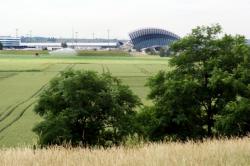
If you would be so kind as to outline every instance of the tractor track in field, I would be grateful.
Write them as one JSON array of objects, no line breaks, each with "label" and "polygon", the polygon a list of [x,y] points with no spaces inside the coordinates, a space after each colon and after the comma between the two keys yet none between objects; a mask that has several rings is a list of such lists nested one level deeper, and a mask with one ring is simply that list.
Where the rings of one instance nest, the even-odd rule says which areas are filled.
[{"label": "tractor track in field", "polygon": [[106,64],[102,64],[102,73],[108,73],[106,72],[110,73],[110,71],[107,65]]},{"label": "tractor track in field", "polygon": [[32,99],[33,98],[37,96],[41,93],[44,88],[45,90],[45,87],[49,84],[47,83],[45,84],[40,88],[33,94],[31,96],[15,105],[14,107],[10,106],[9,106],[5,112],[8,112],[6,113],[7,114],[1,113],[5,115],[1,116],[0,117],[0,122],[4,121],[7,117],[8,117],[20,106],[26,103]]},{"label": "tractor track in field", "polygon": [[[4,111],[7,112],[7,113],[3,115],[4,116],[0,118],[0,122],[4,121],[4,120],[10,116],[19,106],[27,102],[33,98],[31,97],[35,96],[33,95],[31,96],[25,100],[24,100],[21,102],[17,104],[9,110]],[[36,91],[35,95],[37,93]]]},{"label": "tractor track in field", "polygon": [[[44,89],[45,89],[45,88],[49,83],[49,81],[46,83],[40,88],[31,96],[27,99],[21,102],[12,108],[11,110],[18,107],[19,106],[30,100],[32,98],[37,96],[37,94],[38,96],[40,92]],[[65,67],[64,71],[65,70],[72,69],[75,65],[72,65]],[[59,74],[60,76],[60,72],[58,72],[52,79],[58,76]],[[8,106],[6,110],[7,111],[13,106]],[[2,117],[1,119],[0,117],[0,123],[2,121]],[[1,115],[4,113],[1,113],[0,116],[1,117]]]},{"label": "tractor track in field", "polygon": [[137,66],[139,65],[134,65],[136,68],[140,70],[140,72],[146,75],[151,76],[152,74],[152,73],[144,68]]},{"label": "tractor track in field", "polygon": [[[13,106],[7,106],[6,110],[8,110]],[[0,115],[0,117],[5,113],[3,112],[1,112]]]},{"label": "tractor track in field", "polygon": [[62,63],[55,63],[58,64],[66,64],[71,65],[72,64],[76,65],[89,64],[93,64],[91,63],[87,63],[81,62],[83,63],[79,62],[76,63],[72,62],[73,63],[65,62],[66,63],[60,62]]},{"label": "tractor track in field", "polygon": [[33,101],[33,102],[23,109],[18,116],[9,123],[2,128],[0,129],[0,133],[1,133],[16,122],[20,119],[23,115],[32,105],[36,103],[36,101]]},{"label": "tractor track in field", "polygon": [[[1,81],[14,76],[18,74],[16,73],[11,73],[11,74],[7,72],[5,72],[9,74],[5,75],[0,76],[0,81]],[[0,74],[1,75],[1,71]]]},{"label": "tractor track in field", "polygon": [[[46,87],[49,83],[51,81],[49,81],[40,88],[31,96],[25,100],[21,102],[16,105],[6,114],[2,117],[0,118],[0,122],[4,121],[7,117],[8,117],[20,106],[31,100],[33,98],[34,98],[40,94]],[[6,125],[2,128],[0,129],[0,133],[12,125],[20,119],[26,111],[27,110],[34,104],[38,101],[36,100],[34,101],[22,110],[20,114],[12,121]],[[64,70],[63,71],[71,69],[75,66],[75,64],[71,64],[73,65],[66,66]],[[58,76],[59,74],[60,76],[60,72],[58,72],[52,79]],[[11,108],[11,106],[7,107],[10,108]]]}]

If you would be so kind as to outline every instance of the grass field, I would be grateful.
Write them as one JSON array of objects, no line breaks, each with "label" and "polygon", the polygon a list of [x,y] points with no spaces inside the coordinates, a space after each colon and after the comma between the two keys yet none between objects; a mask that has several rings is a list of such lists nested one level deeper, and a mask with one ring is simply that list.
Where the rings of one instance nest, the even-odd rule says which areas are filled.
[{"label": "grass field", "polygon": [[8,147],[30,145],[36,144],[36,137],[32,130],[33,126],[42,119],[33,113],[33,109],[39,95],[43,90],[51,79],[58,76],[59,72],[70,68],[79,70],[83,69],[88,70],[93,70],[98,72],[109,71],[115,76],[121,79],[125,84],[129,85],[134,92],[141,98],[144,104],[150,104],[146,97],[150,89],[144,86],[148,77],[153,75],[162,69],[166,70],[169,69],[168,64],[168,58],[152,57],[142,57],[120,56],[115,56],[111,55],[101,56],[94,55],[88,56],[55,56],[45,55],[37,57],[32,54],[20,54],[17,52],[13,52],[13,54],[4,54],[0,51],[0,147]]},{"label": "grass field", "polygon": [[48,51],[44,50],[45,51],[39,50],[0,50],[0,55],[35,55],[37,53],[41,55],[48,55],[49,53]]},{"label": "grass field", "polygon": [[116,147],[109,149],[96,149],[70,148],[66,149],[58,147],[34,150],[35,149],[30,148],[0,149],[0,155],[1,165],[6,166],[34,166],[32,165],[41,166],[47,165],[60,166],[73,166],[77,165],[90,166],[153,166],[164,166],[168,165],[173,166],[246,166],[250,165],[250,138],[245,138],[243,139],[219,140],[208,140],[201,143],[187,142],[189,143],[168,143],[143,145],[136,147]]},{"label": "grass field", "polygon": [[129,53],[121,51],[78,51],[78,56],[131,56]]}]

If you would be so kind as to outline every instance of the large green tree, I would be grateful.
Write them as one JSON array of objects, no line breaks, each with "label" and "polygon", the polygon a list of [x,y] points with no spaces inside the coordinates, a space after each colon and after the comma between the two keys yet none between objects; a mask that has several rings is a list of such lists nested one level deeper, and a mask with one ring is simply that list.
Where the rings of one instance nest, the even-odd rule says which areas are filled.
[{"label": "large green tree", "polygon": [[[193,29],[191,34],[172,44],[170,50],[170,54],[174,57],[169,61],[172,66],[172,70],[167,72],[161,72],[151,78],[148,84],[151,89],[149,96],[154,102],[155,115],[159,123],[155,125],[153,133],[156,139],[162,139],[167,136],[180,139],[195,138],[199,138],[205,136],[211,136],[219,131],[215,126],[216,118],[218,121],[218,125],[222,131],[224,126],[219,121],[229,114],[225,113],[231,111],[238,112],[232,103],[241,103],[242,100],[249,100],[250,94],[250,69],[250,51],[248,46],[244,37],[240,36],[222,35],[220,25],[208,26],[204,26]],[[244,110],[250,107],[249,102],[244,102],[245,106],[240,109]],[[249,123],[249,117],[247,121],[243,121]]]},{"label": "large green tree", "polygon": [[69,143],[73,145],[79,145],[88,146],[99,145],[106,146],[112,144],[118,145],[127,135],[134,133],[132,120],[135,115],[134,109],[140,104],[139,98],[126,86],[122,85],[120,81],[107,73],[100,75],[94,72],[88,71],[73,71],[71,70],[61,73],[61,76],[52,80],[48,88],[43,92],[34,111],[45,119],[35,127],[34,130],[39,136],[39,143],[42,145],[47,145]]}]

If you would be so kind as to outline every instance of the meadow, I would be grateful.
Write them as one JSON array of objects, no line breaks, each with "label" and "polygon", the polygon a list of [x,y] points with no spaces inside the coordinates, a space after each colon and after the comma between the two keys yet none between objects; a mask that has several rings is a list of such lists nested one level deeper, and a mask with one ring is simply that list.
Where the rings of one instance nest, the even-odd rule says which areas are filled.
[{"label": "meadow", "polygon": [[0,55],[35,55],[37,53],[41,55],[48,55],[49,53],[49,51],[43,50],[0,50]]},{"label": "meadow", "polygon": [[[154,56],[150,57],[134,57],[127,54],[117,52],[109,54],[109,57],[105,51],[105,55],[100,56],[101,52],[86,52],[87,55],[75,56],[52,56],[45,53],[39,56],[35,56],[35,52],[29,52],[28,54],[12,51],[1,51],[0,54],[0,147],[13,147],[20,146],[35,145],[37,140],[36,136],[32,131],[33,126],[41,121],[40,117],[34,114],[33,109],[39,96],[44,89],[48,85],[49,81],[59,75],[61,71],[69,69],[82,70],[93,70],[100,73],[105,72],[111,72],[113,76],[115,76],[122,80],[124,84],[129,85],[134,92],[139,96],[144,104],[147,105],[151,104],[151,101],[147,100],[147,95],[149,91],[148,87],[144,87],[148,78],[156,73],[160,70],[169,70],[168,58],[162,58]],[[116,57],[112,55],[116,53]]]},{"label": "meadow", "polygon": [[90,166],[109,166],[114,165],[119,166],[123,166],[127,165],[132,166],[167,166],[165,165],[178,166],[182,165],[185,166],[245,166],[250,165],[250,138],[245,138],[243,139],[217,140],[205,140],[201,142],[174,143],[166,142],[168,143],[148,144],[142,144],[141,146],[129,147],[115,147],[107,149],[97,148],[93,149],[83,148],[73,148],[51,147],[46,149],[18,148],[9,148],[0,150],[0,155],[1,165],[6,166],[13,166],[17,165],[22,166],[34,166],[32,165],[41,166],[45,165],[62,166],[72,166],[77,165]]}]

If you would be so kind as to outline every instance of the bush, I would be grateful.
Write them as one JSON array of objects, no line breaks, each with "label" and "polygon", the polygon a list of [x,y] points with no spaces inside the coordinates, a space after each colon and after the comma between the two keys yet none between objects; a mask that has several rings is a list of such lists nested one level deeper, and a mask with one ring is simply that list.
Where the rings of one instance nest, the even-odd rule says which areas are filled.
[{"label": "bush", "polygon": [[140,105],[140,100],[128,87],[121,84],[120,80],[113,77],[108,73],[106,73],[99,75],[97,73],[90,71],[73,71],[71,70],[61,73],[61,76],[52,80],[48,88],[43,92],[34,111],[45,119],[33,129],[39,136],[39,143],[42,145],[48,145],[68,143],[74,146],[78,145],[89,146],[93,146],[98,145],[102,146],[115,145],[119,145],[127,135],[134,135],[133,120],[136,113],[134,109]]},{"label": "bush", "polygon": [[156,116],[155,112],[154,107],[145,107],[138,111],[138,112],[136,116],[135,122],[135,126],[137,133],[140,137],[142,137],[146,140],[153,140],[155,136],[156,137],[153,133],[153,132],[157,126],[157,125],[159,122]]}]

